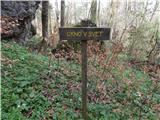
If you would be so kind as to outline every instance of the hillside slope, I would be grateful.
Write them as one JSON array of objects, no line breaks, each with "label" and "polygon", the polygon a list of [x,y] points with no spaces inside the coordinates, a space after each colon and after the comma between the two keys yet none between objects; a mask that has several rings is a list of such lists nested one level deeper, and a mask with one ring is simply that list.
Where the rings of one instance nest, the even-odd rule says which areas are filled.
[{"label": "hillside slope", "polygon": [[[81,65],[73,61],[68,61],[62,58],[58,63],[58,59],[53,58],[49,67],[49,60],[47,56],[39,55],[30,52],[24,47],[12,42],[2,42],[1,69],[1,73],[2,107],[2,119],[13,120],[41,120],[39,119],[48,120],[73,120],[82,119],[81,114]],[[91,120],[126,120],[130,119],[151,120],[158,120],[160,117],[160,85],[159,81],[154,81],[149,78],[149,76],[141,71],[129,67],[125,67],[125,71],[118,68],[113,68],[110,72],[115,76],[101,80],[99,80],[95,75],[99,73],[94,73],[95,76],[89,76],[88,91],[88,106],[89,116]]]}]

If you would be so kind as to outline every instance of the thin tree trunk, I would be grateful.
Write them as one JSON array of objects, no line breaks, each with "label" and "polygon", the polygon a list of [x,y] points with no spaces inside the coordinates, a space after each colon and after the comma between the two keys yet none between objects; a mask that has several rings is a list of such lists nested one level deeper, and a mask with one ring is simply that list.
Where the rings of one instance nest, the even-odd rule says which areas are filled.
[{"label": "thin tree trunk", "polygon": [[59,13],[58,8],[59,10],[58,5],[58,1],[56,0],[55,2],[55,6],[56,10],[55,8],[56,17],[56,21],[58,24],[59,26]]},{"label": "thin tree trunk", "polygon": [[96,23],[97,21],[97,0],[92,0],[91,7],[91,11],[90,18],[93,23]]},{"label": "thin tree trunk", "polygon": [[98,13],[97,18],[98,16],[98,25],[100,26],[101,25],[100,16],[100,0],[99,0],[98,7]]},{"label": "thin tree trunk", "polygon": [[63,27],[65,23],[64,21],[65,11],[65,1],[63,0],[61,0],[61,27]]},{"label": "thin tree trunk", "polygon": [[44,51],[45,50],[47,46],[48,36],[48,14],[49,2],[47,1],[42,1],[42,17],[41,15],[42,21],[42,36],[43,38],[39,48],[38,53],[42,50],[43,46],[44,47]]},{"label": "thin tree trunk", "polygon": [[52,32],[52,16],[51,18],[52,15],[52,11],[51,13],[52,9],[52,6],[50,6],[49,9],[49,32],[51,36]]}]

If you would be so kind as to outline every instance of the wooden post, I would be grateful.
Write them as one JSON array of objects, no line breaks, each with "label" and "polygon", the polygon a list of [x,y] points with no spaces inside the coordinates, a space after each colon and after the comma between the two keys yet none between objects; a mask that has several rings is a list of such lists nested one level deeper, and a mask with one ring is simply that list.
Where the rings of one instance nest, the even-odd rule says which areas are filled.
[{"label": "wooden post", "polygon": [[61,0],[61,27],[63,27],[65,23],[64,22],[65,10],[65,1],[63,0]]},{"label": "wooden post", "polygon": [[82,57],[82,118],[83,116],[84,120],[87,120],[88,119],[87,108],[87,40],[82,40],[81,43],[82,48],[81,46],[82,50],[81,51]]}]

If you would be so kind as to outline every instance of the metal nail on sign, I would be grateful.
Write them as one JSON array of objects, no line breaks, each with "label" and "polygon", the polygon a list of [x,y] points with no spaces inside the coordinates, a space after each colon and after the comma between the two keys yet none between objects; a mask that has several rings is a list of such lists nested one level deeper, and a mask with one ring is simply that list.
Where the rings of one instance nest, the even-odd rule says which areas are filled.
[{"label": "metal nail on sign", "polygon": [[109,40],[110,38],[110,28],[104,28],[88,27],[79,27],[69,28],[61,27],[63,28],[59,28],[60,36],[60,40]]}]

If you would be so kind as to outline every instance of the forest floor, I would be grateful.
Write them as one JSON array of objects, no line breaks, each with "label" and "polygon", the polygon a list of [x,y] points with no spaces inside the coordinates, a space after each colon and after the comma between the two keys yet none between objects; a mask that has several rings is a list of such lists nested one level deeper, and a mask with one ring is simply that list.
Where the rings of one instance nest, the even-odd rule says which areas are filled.
[{"label": "forest floor", "polygon": [[[29,52],[27,47],[21,46],[13,42],[2,41],[1,48],[2,46],[1,61],[1,90],[2,94],[1,98],[2,104],[2,119],[5,120],[72,120],[78,120],[82,119],[81,112],[81,65],[77,61],[71,60],[69,61],[65,59],[61,58],[59,60],[53,57],[51,61],[49,57],[44,55],[38,54],[33,52]],[[105,76],[99,76],[102,69],[101,66],[97,65],[89,71],[88,80],[88,112],[90,120],[156,120],[160,119],[160,80],[158,79],[151,78],[148,73],[140,70],[128,65],[120,64],[119,67],[113,67],[109,70],[104,72]]]}]

